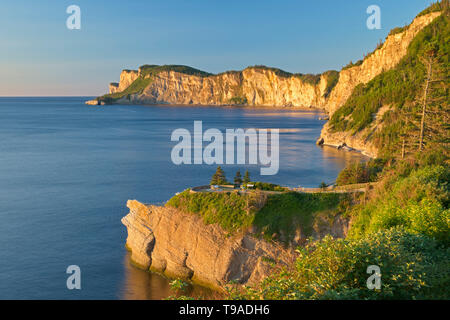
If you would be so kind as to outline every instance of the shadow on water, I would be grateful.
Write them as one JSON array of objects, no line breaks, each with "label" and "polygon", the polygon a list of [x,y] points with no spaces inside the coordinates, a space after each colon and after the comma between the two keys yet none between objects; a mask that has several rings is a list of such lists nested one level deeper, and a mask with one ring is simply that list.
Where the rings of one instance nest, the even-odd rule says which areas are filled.
[{"label": "shadow on water", "polygon": [[184,292],[176,292],[171,288],[169,283],[171,280],[159,274],[142,270],[134,266],[131,262],[128,250],[124,257],[125,281],[119,296],[120,299],[131,300],[159,300],[182,295],[188,296],[197,299],[220,299],[224,297],[221,294],[208,288],[193,284],[189,284]]}]

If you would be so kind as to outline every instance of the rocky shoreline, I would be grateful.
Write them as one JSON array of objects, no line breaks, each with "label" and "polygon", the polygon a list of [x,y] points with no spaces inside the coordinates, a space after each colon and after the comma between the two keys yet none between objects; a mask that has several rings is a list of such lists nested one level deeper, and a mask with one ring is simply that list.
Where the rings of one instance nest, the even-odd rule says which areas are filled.
[{"label": "rocky shoreline", "polygon": [[[358,85],[367,83],[383,72],[395,67],[407,52],[408,47],[418,32],[439,16],[441,12],[434,12],[418,17],[400,32],[390,34],[384,43],[360,63],[341,70],[336,84],[328,93],[329,79],[322,73],[316,83],[309,83],[293,75],[281,75],[272,69],[248,68],[243,71],[204,76],[190,75],[168,70],[153,75],[151,80],[142,75],[141,70],[123,70],[119,83],[110,84],[110,95],[125,91],[138,77],[150,81],[141,92],[128,94],[112,101],[99,98],[85,102],[91,105],[114,103],[132,104],[203,105],[222,105],[237,97],[246,102],[241,105],[254,106],[272,105],[276,108],[309,106],[324,110],[330,119],[335,111],[342,107]],[[271,274],[274,266],[290,266],[296,257],[294,246],[285,247],[275,242],[268,242],[253,236],[251,230],[234,235],[229,234],[216,224],[206,225],[199,215],[185,213],[174,208],[145,205],[133,199],[126,202],[130,211],[122,220],[128,231],[126,246],[131,252],[131,258],[134,263],[145,270],[157,271],[171,278],[181,278],[222,290],[231,282],[241,285],[254,285]],[[330,126],[330,121],[326,122],[316,143],[348,151],[358,151],[371,158],[376,158],[379,151],[370,138],[383,127],[382,116],[391,109],[389,105],[383,105],[377,111],[370,126],[356,133],[336,131]],[[345,236],[349,222],[338,217],[333,225],[328,225],[327,233],[339,237]]]},{"label": "rocky shoreline", "polygon": [[128,231],[126,246],[131,252],[131,258],[134,264],[142,269],[161,273],[171,278],[179,278],[192,281],[199,284],[221,290],[231,282],[241,285],[248,285],[257,283],[269,275],[274,265],[287,266],[294,261],[295,253],[294,248],[286,248],[275,243],[270,243],[253,237],[250,232],[231,235],[215,224],[205,225],[198,215],[185,213],[173,208],[146,205],[134,200],[128,200],[127,207],[131,210],[122,220]]}]

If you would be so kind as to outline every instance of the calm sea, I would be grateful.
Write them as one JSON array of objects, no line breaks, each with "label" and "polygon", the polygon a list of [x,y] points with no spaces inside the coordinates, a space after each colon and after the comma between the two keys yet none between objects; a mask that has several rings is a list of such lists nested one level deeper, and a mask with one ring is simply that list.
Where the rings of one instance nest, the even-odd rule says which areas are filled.
[{"label": "calm sea", "polygon": [[[216,128],[224,132],[226,128],[280,128],[280,170],[276,176],[259,176],[259,166],[223,165],[224,170],[231,181],[238,168],[242,173],[248,168],[252,179],[292,186],[317,186],[322,182],[333,182],[339,172],[348,162],[362,159],[361,154],[318,147],[314,143],[324,122],[319,120],[320,112],[310,111],[207,107],[115,106],[96,107],[84,105],[85,97],[41,98],[0,98],[0,299],[159,299],[169,295],[167,279],[139,270],[130,265],[125,247],[126,230],[119,220],[127,213],[126,199],[135,199],[148,203],[162,203],[179,191],[191,186],[208,184],[216,165],[174,165],[171,161],[171,149],[176,143],[170,141],[172,130],[183,127],[193,132],[193,120],[203,120],[203,129]],[[68,290],[66,286],[66,267],[77,264],[81,269],[81,290]],[[202,288],[193,288],[193,294],[203,294]]]}]

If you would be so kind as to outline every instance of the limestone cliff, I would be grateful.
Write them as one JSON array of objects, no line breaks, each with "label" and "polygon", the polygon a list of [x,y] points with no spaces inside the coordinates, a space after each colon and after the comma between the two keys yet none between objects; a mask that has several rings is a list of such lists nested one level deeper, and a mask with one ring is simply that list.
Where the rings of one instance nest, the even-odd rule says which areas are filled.
[{"label": "limestone cliff", "polygon": [[137,70],[125,70],[121,72],[119,85],[113,82],[110,86],[110,96],[106,95],[98,98],[109,103],[132,104],[179,104],[212,105],[243,104],[251,106],[296,107],[314,107],[323,109],[331,115],[341,106],[345,103],[355,87],[359,84],[368,82],[382,72],[393,68],[404,56],[410,43],[417,33],[442,13],[433,12],[416,18],[410,25],[400,32],[387,36],[385,43],[363,60],[361,64],[346,68],[340,71],[336,78],[329,71],[317,76],[296,74],[291,74],[278,69],[259,66],[247,68],[241,71],[234,71],[213,75],[202,72],[195,74],[173,71],[169,66],[161,71],[148,74],[143,71],[142,67]]},{"label": "limestone cliff", "polygon": [[138,72],[122,71],[119,86],[110,85],[110,94],[120,93],[124,90],[139,77],[148,82],[147,86],[140,91],[127,93],[117,99],[113,103],[128,104],[179,104],[210,105],[244,104],[252,106],[273,106],[324,107],[325,100],[325,92],[328,82],[328,74],[317,76],[308,82],[302,75],[278,74],[277,69],[258,67],[250,67],[240,72],[226,72],[218,75],[202,76],[187,74],[170,70],[160,72],[156,74],[144,75],[139,68]]},{"label": "limestone cliff", "polygon": [[339,76],[339,80],[330,95],[326,108],[329,114],[333,114],[339,107],[343,105],[350,96],[354,88],[359,84],[368,82],[384,71],[390,70],[397,65],[402,58],[406,55],[408,47],[411,42],[418,33],[421,30],[442,13],[440,12],[432,12],[432,13],[418,17],[402,32],[390,35],[386,39],[382,46],[376,50],[362,61],[362,64],[341,70]]},{"label": "limestone cliff", "polygon": [[[365,84],[387,70],[395,68],[403,57],[407,54],[408,46],[421,30],[431,23],[435,19],[443,13],[439,12],[433,12],[428,14],[417,17],[410,25],[402,29],[402,32],[393,33],[388,36],[383,46],[376,50],[359,65],[342,70],[337,85],[331,93],[328,103],[328,109],[330,116],[343,105],[352,94],[354,88],[359,84]],[[317,142],[319,144],[356,149],[371,157],[377,157],[379,151],[372,138],[375,134],[380,132],[383,127],[383,115],[393,108],[389,105],[382,105],[376,112],[372,114],[372,123],[363,129],[356,132],[350,131],[337,131],[331,130],[329,123],[325,124],[321,132],[321,135]]]},{"label": "limestone cliff", "polygon": [[205,225],[199,215],[185,213],[173,208],[145,205],[135,200],[130,200],[126,203],[130,211],[121,221],[128,229],[127,247],[131,252],[131,258],[140,267],[163,273],[170,277],[188,279],[217,288],[222,288],[232,280],[240,284],[254,284],[270,274],[271,264],[286,265],[294,260],[294,251],[253,237],[249,233],[245,233],[231,236],[217,225]]},{"label": "limestone cliff", "polygon": [[[406,54],[409,44],[419,32],[441,14],[441,12],[432,12],[416,17],[410,25],[390,34],[380,46],[363,60],[338,72],[326,72],[320,75],[291,74],[278,69],[261,66],[250,67],[240,71],[233,71],[214,75],[184,66],[143,66],[137,70],[123,70],[120,76],[120,82],[110,84],[109,94],[87,102],[91,104],[115,103],[124,104],[163,104],[226,105],[233,104],[253,106],[292,107],[312,107],[324,109],[330,116],[346,102],[357,85],[367,83],[383,72],[394,68]],[[351,134],[344,132],[331,132],[326,124],[318,142],[335,146],[345,146],[363,151],[370,156],[376,156],[378,151],[366,138],[371,132]],[[183,69],[172,67],[187,67],[189,72],[184,72]],[[368,130],[373,132],[379,129],[375,127]]]}]

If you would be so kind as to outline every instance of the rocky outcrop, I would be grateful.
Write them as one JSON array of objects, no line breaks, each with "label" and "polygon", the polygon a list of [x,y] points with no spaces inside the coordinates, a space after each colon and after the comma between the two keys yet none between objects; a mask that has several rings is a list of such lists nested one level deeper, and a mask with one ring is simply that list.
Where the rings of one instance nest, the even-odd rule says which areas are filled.
[{"label": "rocky outcrop", "polygon": [[381,129],[381,127],[374,123],[371,127],[355,133],[348,131],[343,131],[333,132],[330,128],[327,122],[322,129],[321,135],[317,141],[317,145],[323,145],[336,147],[336,148],[345,150],[350,151],[354,150],[359,151],[365,155],[372,158],[376,158],[378,155],[378,149],[370,138],[375,132]]},{"label": "rocky outcrop", "polygon": [[382,46],[366,57],[361,64],[340,70],[338,83],[333,85],[327,73],[314,77],[306,77],[299,75],[286,73],[276,69],[256,67],[250,67],[240,71],[225,72],[221,74],[204,76],[183,73],[172,71],[163,71],[156,74],[146,75],[141,74],[141,70],[125,70],[121,72],[119,84],[110,84],[110,93],[119,93],[124,91],[139,77],[147,79],[144,88],[135,93],[127,94],[120,99],[108,102],[127,104],[179,104],[212,105],[245,104],[250,106],[297,107],[314,107],[323,109],[331,115],[346,102],[355,87],[359,84],[368,82],[381,73],[394,67],[404,56],[410,43],[417,33],[442,13],[433,12],[416,18],[410,25],[400,32],[388,36]]},{"label": "rocky outcrop", "polygon": [[[164,71],[152,76],[150,83],[142,92],[125,96],[116,102],[124,104],[173,104],[216,105],[239,104],[239,100],[244,104],[252,106],[270,106],[283,107],[287,106],[302,107],[325,107],[325,91],[327,84],[327,75],[319,76],[317,83],[308,82],[295,75],[287,76],[281,76],[271,69],[250,67],[240,72],[228,72],[221,74],[204,77],[172,71]],[[130,77],[121,76],[128,82]],[[121,80],[119,88],[125,87]]]},{"label": "rocky outcrop", "polygon": [[[390,34],[382,45],[368,56],[358,65],[341,70],[337,81],[333,81],[327,72],[319,76],[306,77],[298,74],[290,74],[277,69],[262,67],[250,67],[240,71],[235,71],[214,75],[204,73],[192,74],[173,71],[169,69],[156,73],[144,74],[141,69],[137,70],[125,70],[121,72],[119,84],[111,83],[109,90],[111,94],[117,94],[123,92],[139,78],[139,83],[118,98],[105,96],[99,98],[100,102],[126,104],[171,104],[218,105],[241,104],[252,106],[293,107],[313,107],[325,110],[330,116],[346,102],[357,85],[367,83],[383,72],[395,67],[406,54],[409,44],[419,32],[441,14],[441,12],[432,12],[418,17],[408,26],[396,33]],[[355,134],[347,132],[332,132],[326,124],[317,143],[333,146],[359,150],[372,157],[376,157],[378,151],[368,138],[377,130],[376,126]]]},{"label": "rocky outcrop", "polygon": [[125,90],[127,88],[138,78],[139,74],[139,72],[135,70],[123,70],[120,75],[120,81],[117,90],[114,92],[121,92]]},{"label": "rocky outcrop", "polygon": [[402,32],[388,36],[383,45],[364,60],[361,65],[341,70],[339,76],[339,81],[331,93],[326,108],[329,114],[333,114],[337,109],[345,103],[352,93],[353,89],[359,84],[363,83],[367,83],[381,73],[395,67],[406,54],[409,45],[416,35],[425,27],[441,14],[441,12],[433,12],[419,17],[418,17]]},{"label": "rocky outcrop", "polygon": [[294,260],[294,252],[290,249],[285,249],[281,246],[254,238],[250,233],[230,235],[216,224],[205,225],[199,215],[186,213],[173,208],[148,205],[143,204],[135,200],[128,200],[127,205],[130,210],[128,214],[122,219],[122,223],[127,227],[128,235],[126,245],[131,252],[131,259],[141,268],[160,272],[170,277],[189,279],[195,282],[221,289],[231,281],[241,284],[254,284],[270,274],[273,263],[280,265],[287,265]]},{"label": "rocky outcrop", "polygon": [[[434,12],[418,17],[408,26],[401,32],[389,35],[382,47],[376,50],[359,65],[341,71],[338,83],[331,93],[327,106],[328,113],[331,115],[344,104],[351,95],[354,89],[358,84],[367,83],[381,73],[395,67],[406,54],[409,45],[419,32],[441,14],[441,12]],[[357,150],[370,157],[377,158],[379,151],[372,138],[376,132],[380,131],[383,125],[382,118],[385,113],[390,110],[390,105],[380,107],[376,114],[373,114],[374,120],[370,126],[358,132],[344,131],[332,131],[328,122],[323,127],[319,138],[316,144],[333,146],[339,148],[350,149]]]},{"label": "rocky outcrop", "polygon": [[112,94],[117,93],[115,92],[120,92],[119,89],[119,83],[115,82],[113,82],[109,84],[109,93]]},{"label": "rocky outcrop", "polygon": [[98,99],[92,99],[94,100],[89,100],[85,102],[85,104],[90,105],[105,105],[105,102],[97,100]]}]

